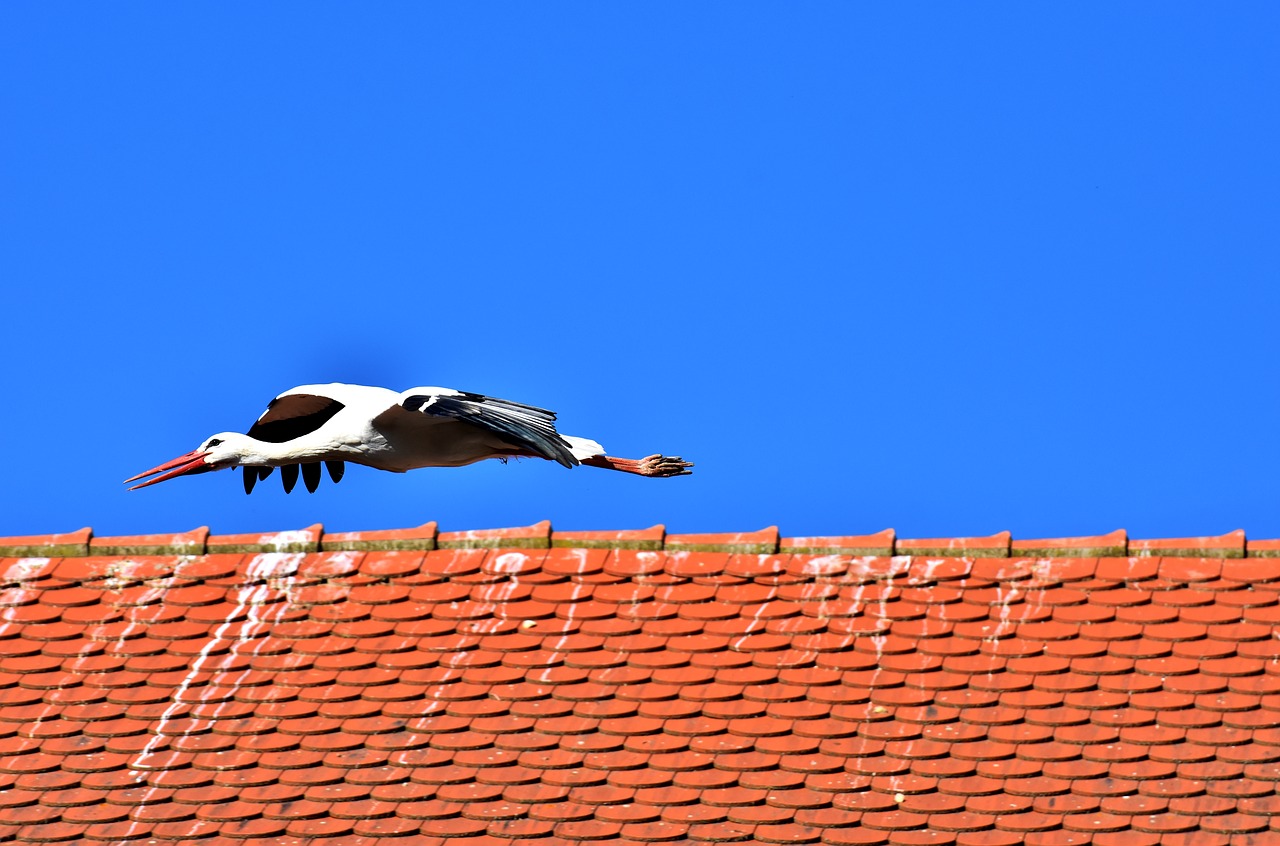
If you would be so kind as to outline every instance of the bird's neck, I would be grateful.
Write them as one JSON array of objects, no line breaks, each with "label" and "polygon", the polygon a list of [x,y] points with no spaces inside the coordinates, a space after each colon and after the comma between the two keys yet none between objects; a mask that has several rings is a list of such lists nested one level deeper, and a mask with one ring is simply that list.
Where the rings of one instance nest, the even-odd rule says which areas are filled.
[{"label": "bird's neck", "polygon": [[312,462],[322,460],[332,452],[328,444],[314,443],[304,437],[281,443],[275,443],[251,439],[249,447],[241,452],[241,464],[277,466],[289,464]]}]

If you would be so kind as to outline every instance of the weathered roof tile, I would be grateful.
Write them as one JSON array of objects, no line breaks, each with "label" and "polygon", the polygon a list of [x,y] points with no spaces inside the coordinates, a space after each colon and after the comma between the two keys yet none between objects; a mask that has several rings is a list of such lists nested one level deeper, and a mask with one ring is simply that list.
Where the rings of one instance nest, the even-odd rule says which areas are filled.
[{"label": "weathered roof tile", "polygon": [[999,558],[1008,557],[1010,552],[1011,534],[1006,531],[987,537],[971,537],[928,539],[897,539],[895,546],[896,555],[904,555],[942,557],[980,556]]},{"label": "weathered roof tile", "polygon": [[[506,846],[526,837],[557,843],[1093,844],[1196,843],[1264,836],[1280,804],[1280,722],[1275,574],[1247,563],[1269,548],[1238,533],[1190,542],[1126,542],[1123,534],[1023,542],[994,538],[897,542],[889,532],[860,538],[778,539],[776,530],[728,536],[662,535],[662,526],[637,532],[555,533],[543,523],[521,529],[438,535],[432,523],[418,529],[326,535],[318,525],[298,533],[207,537],[207,555],[180,554],[172,536],[94,539],[79,532],[60,556],[0,559],[0,837],[35,843],[405,843]],[[59,538],[37,535],[0,548],[50,550]]]}]

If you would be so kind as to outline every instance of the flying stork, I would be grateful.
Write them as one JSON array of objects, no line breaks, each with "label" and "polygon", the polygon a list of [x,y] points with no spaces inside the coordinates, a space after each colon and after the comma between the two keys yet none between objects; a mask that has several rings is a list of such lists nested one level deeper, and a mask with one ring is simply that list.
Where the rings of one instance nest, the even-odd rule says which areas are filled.
[{"label": "flying stork", "polygon": [[184,475],[241,467],[246,494],[279,466],[286,494],[293,489],[300,473],[309,492],[318,488],[323,463],[334,483],[342,479],[345,461],[399,473],[423,467],[460,466],[491,458],[538,457],[570,467],[580,464],[644,476],[665,477],[691,474],[692,463],[658,454],[636,460],[605,456],[603,447],[595,441],[560,434],[555,428],[556,413],[535,406],[439,387],[418,387],[399,393],[386,388],[336,383],[296,387],[275,397],[246,434],[227,432],[212,435],[194,450],[129,479],[127,483],[154,476],[130,488],[134,490]]}]

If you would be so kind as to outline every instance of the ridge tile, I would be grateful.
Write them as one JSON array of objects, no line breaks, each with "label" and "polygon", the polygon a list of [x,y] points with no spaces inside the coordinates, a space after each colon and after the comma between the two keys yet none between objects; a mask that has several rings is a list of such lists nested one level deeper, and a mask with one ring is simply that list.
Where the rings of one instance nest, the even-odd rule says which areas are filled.
[{"label": "ridge tile", "polygon": [[907,555],[933,557],[968,557],[1007,558],[1010,554],[1011,532],[1005,531],[991,536],[921,539],[898,539],[895,546],[895,554],[901,556]]},{"label": "ridge tile", "polygon": [[1104,535],[1031,540],[1012,540],[1010,546],[1011,554],[1015,557],[1048,558],[1079,558],[1124,557],[1128,555],[1128,541],[1127,532],[1123,529],[1119,529]]},{"label": "ridge tile", "polygon": [[443,550],[495,549],[546,549],[551,547],[552,528],[550,521],[542,521],[526,527],[442,532],[436,538],[437,548]]},{"label": "ridge tile", "polygon": [[713,534],[680,534],[666,535],[665,550],[676,552],[725,552],[743,554],[771,554],[779,552],[779,534],[778,527],[774,526],[755,532]]},{"label": "ridge tile", "polygon": [[1183,538],[1169,538],[1145,540],[1129,540],[1129,555],[1136,557],[1167,556],[1176,557],[1213,558],[1244,558],[1246,551],[1246,537],[1243,528],[1218,536]]},{"label": "ridge tile", "polygon": [[822,555],[879,556],[890,557],[894,555],[896,532],[891,528],[871,535],[826,537],[790,537],[781,539],[778,551],[782,553]]},{"label": "ridge tile", "polygon": [[324,533],[320,540],[320,549],[327,551],[361,551],[366,552],[379,551],[434,550],[436,546],[438,527],[436,522],[432,521],[414,528],[336,533]]}]

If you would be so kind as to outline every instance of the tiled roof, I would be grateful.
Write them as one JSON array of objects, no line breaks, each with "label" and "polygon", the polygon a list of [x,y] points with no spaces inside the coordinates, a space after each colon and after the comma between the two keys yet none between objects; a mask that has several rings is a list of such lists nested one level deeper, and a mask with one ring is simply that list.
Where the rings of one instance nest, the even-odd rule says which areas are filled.
[{"label": "tiled roof", "polygon": [[861,537],[779,539],[776,530],[735,535],[666,535],[663,531],[558,533],[547,524],[495,532],[437,532],[435,528],[328,535],[319,527],[276,535],[212,536],[207,533],[98,539],[89,532],[1,540],[0,561],[0,842],[514,846],[530,843],[756,843],[1189,846],[1275,842],[1280,836],[1280,572],[1265,557],[1280,545],[1235,534],[1175,541],[1131,541],[1122,532],[1090,538],[897,540],[891,532]]}]

